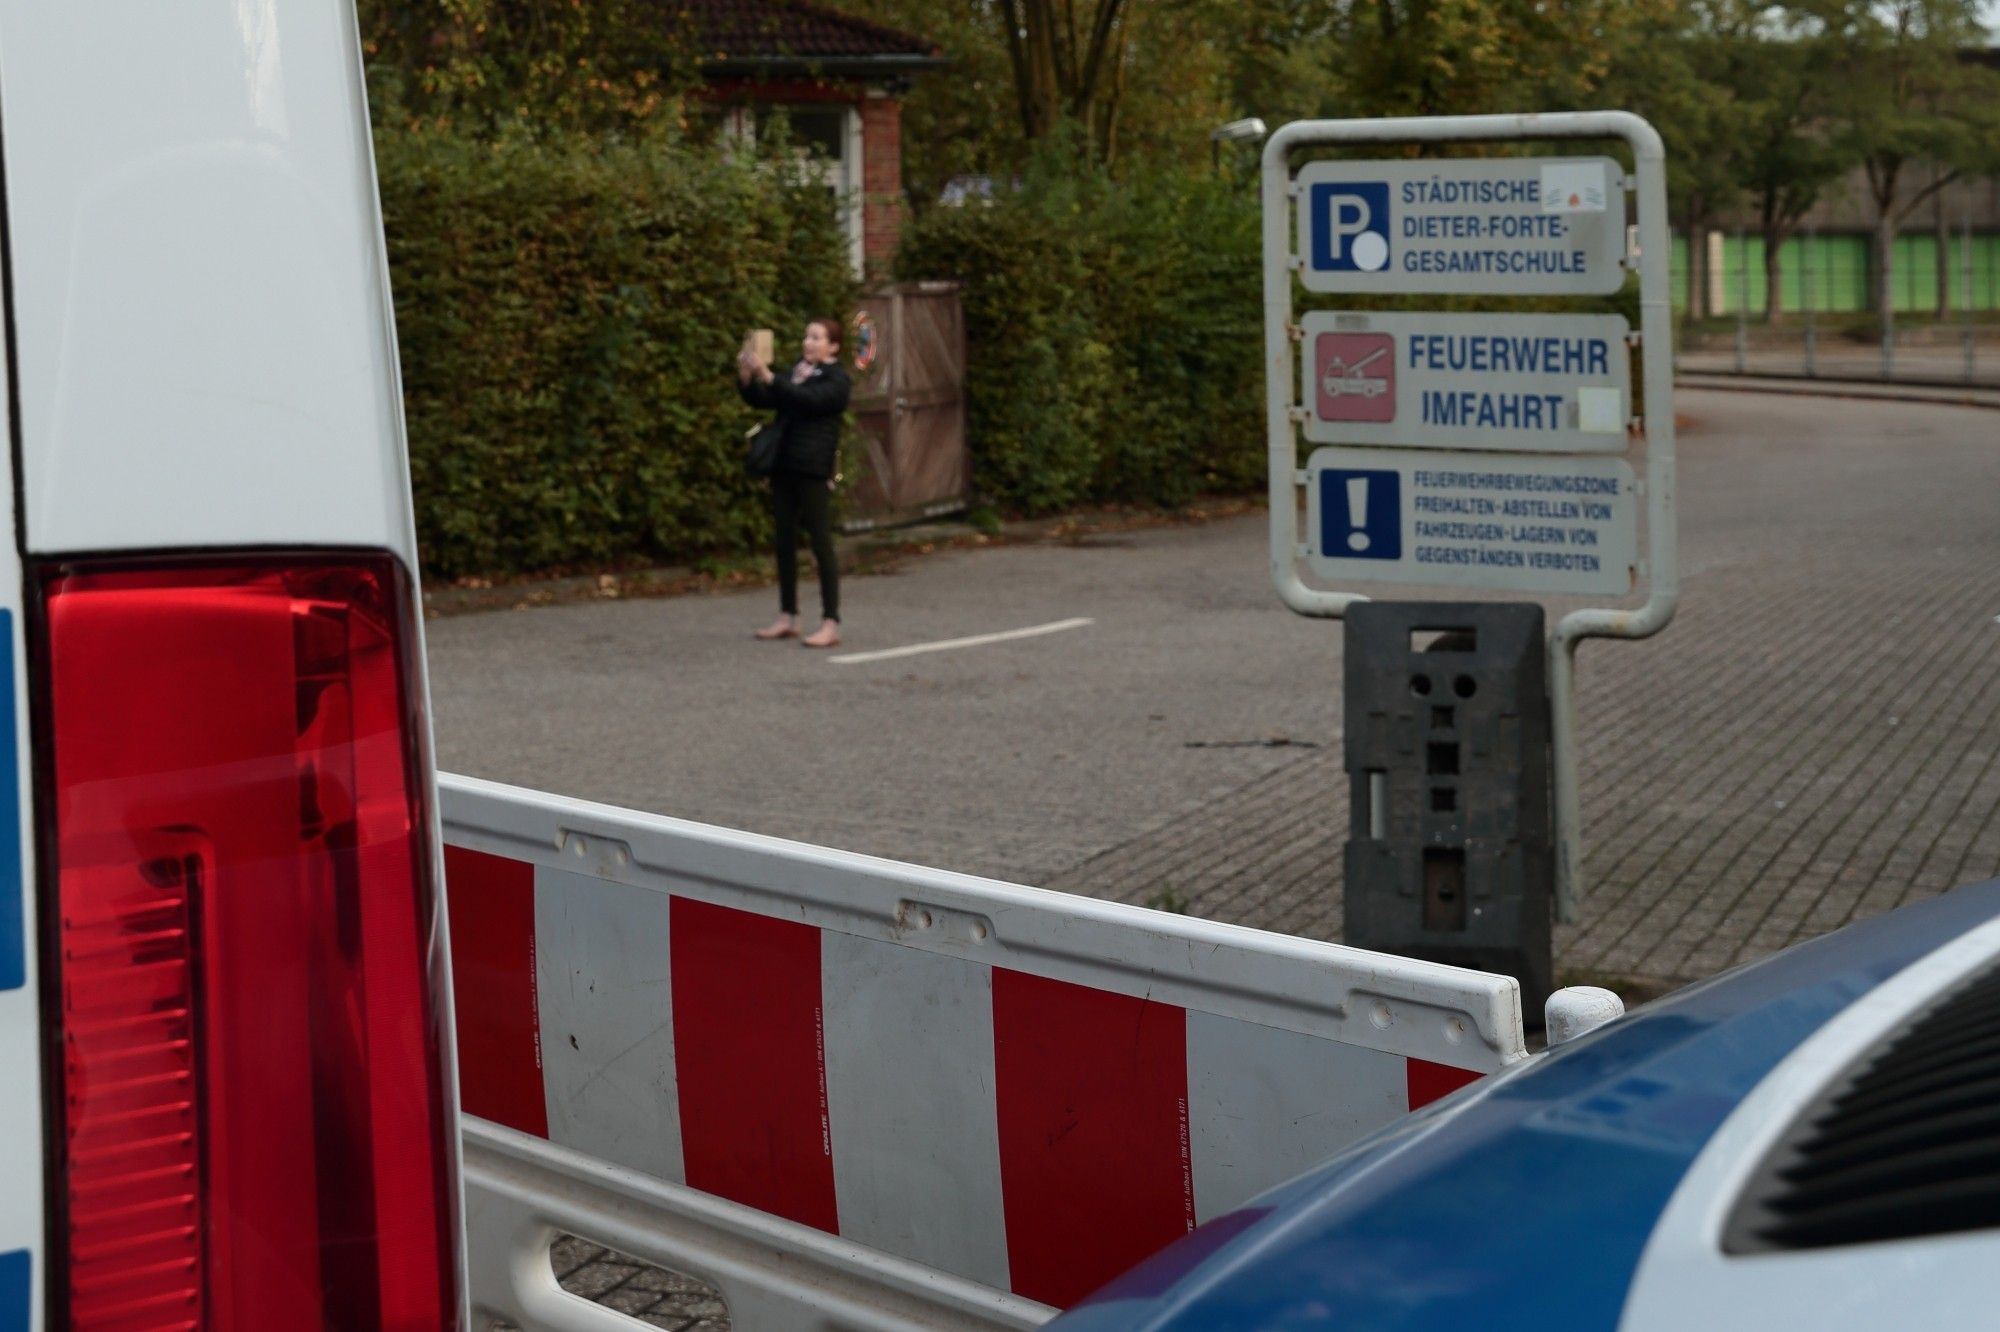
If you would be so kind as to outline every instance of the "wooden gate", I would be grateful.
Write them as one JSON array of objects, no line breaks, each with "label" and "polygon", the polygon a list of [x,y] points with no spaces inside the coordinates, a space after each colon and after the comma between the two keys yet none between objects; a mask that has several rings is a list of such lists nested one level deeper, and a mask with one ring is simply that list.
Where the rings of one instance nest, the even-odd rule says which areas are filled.
[{"label": "wooden gate", "polygon": [[849,532],[909,522],[965,510],[970,492],[970,462],[966,445],[963,385],[966,360],[964,322],[957,282],[936,281],[895,284],[865,297],[849,328],[847,349],[857,365],[853,401],[858,437],[848,482],[843,488],[842,527]]}]

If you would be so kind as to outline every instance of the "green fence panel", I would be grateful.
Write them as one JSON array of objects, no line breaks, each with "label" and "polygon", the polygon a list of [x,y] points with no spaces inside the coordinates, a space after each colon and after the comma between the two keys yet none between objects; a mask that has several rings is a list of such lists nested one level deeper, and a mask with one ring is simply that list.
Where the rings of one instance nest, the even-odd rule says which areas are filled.
[{"label": "green fence panel", "polygon": [[[1793,236],[1780,251],[1781,310],[1786,314],[1854,314],[1874,307],[1872,237],[1865,233],[1813,234]],[[1950,235],[1947,256],[1952,310],[1973,313],[2000,310],[2000,231]],[[1717,253],[1718,269],[1708,277],[1718,295],[1714,314],[1762,316],[1766,305],[1763,241],[1751,234],[1724,233]],[[1898,238],[1893,255],[1892,282],[1897,313],[1926,314],[1936,309],[1938,248],[1932,234],[1908,234]],[[1671,288],[1674,310],[1684,314],[1691,305],[1690,237],[1678,233],[1671,238]]]},{"label": "green fence panel", "polygon": [[1795,236],[1786,246],[1787,270],[1786,308],[1792,312],[1849,313],[1867,309],[1870,303],[1868,238],[1850,234],[1820,235]]},{"label": "green fence panel", "polygon": [[1906,234],[1897,237],[1893,246],[1892,279],[1894,307],[1897,312],[1923,313],[1934,312],[1937,302],[1938,251],[1934,235]]},{"label": "green fence panel", "polygon": [[[1850,313],[1870,308],[1869,241],[1865,235],[1835,234],[1798,236],[1789,239],[1779,253],[1780,302],[1783,313]],[[1761,317],[1767,304],[1763,264],[1765,247],[1759,236],[1726,234],[1721,245],[1721,276],[1717,314],[1733,315],[1739,311]]]},{"label": "green fence panel", "polygon": [[1724,236],[1720,258],[1720,298],[1715,311],[1718,315],[1732,315],[1743,312],[1753,316],[1761,315],[1766,305],[1763,266],[1764,245],[1760,237],[1732,233]]},{"label": "green fence panel", "polygon": [[1969,235],[1961,232],[1950,235],[1949,253],[1950,297],[1953,310],[1965,312],[1983,312],[2000,308],[2000,233],[1973,233]]},{"label": "green fence panel", "polygon": [[1869,237],[1857,234],[1840,234],[1817,238],[1822,248],[1827,297],[1824,308],[1831,312],[1862,312],[1872,307],[1873,301],[1870,285]]}]

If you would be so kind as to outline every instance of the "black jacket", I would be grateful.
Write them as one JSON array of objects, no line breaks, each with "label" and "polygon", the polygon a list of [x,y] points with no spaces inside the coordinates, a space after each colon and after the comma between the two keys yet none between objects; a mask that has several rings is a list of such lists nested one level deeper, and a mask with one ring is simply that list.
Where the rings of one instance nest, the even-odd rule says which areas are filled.
[{"label": "black jacket", "polygon": [[766,385],[754,379],[739,385],[742,398],[753,407],[776,410],[776,420],[783,431],[776,470],[818,479],[830,478],[836,470],[842,415],[848,404],[852,385],[846,371],[837,361],[816,366],[812,374],[798,384],[791,383],[791,370],[775,370],[772,382]]}]

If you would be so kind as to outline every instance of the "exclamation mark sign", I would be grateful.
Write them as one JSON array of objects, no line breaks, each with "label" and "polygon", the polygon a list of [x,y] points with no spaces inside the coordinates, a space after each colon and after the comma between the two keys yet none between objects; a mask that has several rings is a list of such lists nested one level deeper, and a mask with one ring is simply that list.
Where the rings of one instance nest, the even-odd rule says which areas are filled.
[{"label": "exclamation mark sign", "polygon": [[1368,498],[1369,482],[1366,477],[1358,476],[1346,479],[1348,519],[1352,528],[1347,537],[1347,544],[1351,550],[1358,552],[1367,550],[1371,541],[1365,530],[1368,517]]}]

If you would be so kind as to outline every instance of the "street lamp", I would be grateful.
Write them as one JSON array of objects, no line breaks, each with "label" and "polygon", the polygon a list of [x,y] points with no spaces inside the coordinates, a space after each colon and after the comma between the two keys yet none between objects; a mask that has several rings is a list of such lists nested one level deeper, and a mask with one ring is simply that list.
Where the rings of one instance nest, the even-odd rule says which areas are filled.
[{"label": "street lamp", "polygon": [[1250,117],[1226,123],[1211,131],[1212,169],[1219,169],[1220,149],[1223,143],[1257,142],[1266,137],[1268,133],[1266,123],[1259,117]]}]

